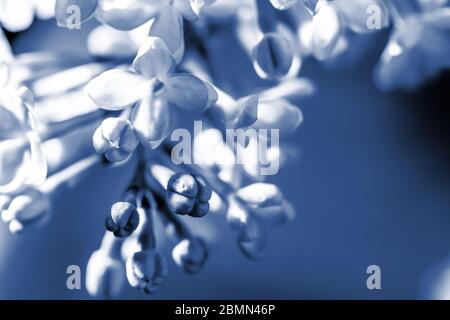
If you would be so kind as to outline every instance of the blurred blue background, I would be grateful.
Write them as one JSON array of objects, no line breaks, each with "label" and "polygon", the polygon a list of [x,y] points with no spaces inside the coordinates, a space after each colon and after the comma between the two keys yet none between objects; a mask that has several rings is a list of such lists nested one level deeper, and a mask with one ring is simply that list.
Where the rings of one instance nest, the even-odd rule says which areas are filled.
[{"label": "blurred blue background", "polygon": [[[357,64],[339,69],[327,69],[310,60],[305,62],[301,73],[316,83],[318,91],[315,96],[298,102],[305,116],[305,122],[290,140],[301,149],[301,156],[298,162],[284,169],[273,179],[297,208],[298,215],[291,224],[270,230],[267,257],[261,262],[248,262],[239,252],[223,217],[208,217],[219,227],[218,241],[203,272],[196,275],[186,275],[171,262],[169,278],[159,292],[150,297],[128,287],[121,298],[170,299],[412,299],[420,297],[419,286],[424,271],[432,264],[450,254],[450,166],[448,92],[450,82],[447,75],[414,93],[381,93],[372,82],[372,71],[388,34],[371,35],[372,44]],[[56,199],[54,214],[48,226],[21,236],[11,236],[5,225],[0,223],[0,299],[89,299],[84,287],[84,270],[91,252],[98,248],[102,235],[103,219],[112,202],[116,201],[129,174],[125,167],[100,172],[80,185],[77,191]],[[66,267],[73,264],[80,265],[83,271],[83,289],[70,291],[66,287]],[[373,264],[380,265],[382,273],[382,289],[370,291],[366,286],[366,268]],[[29,38],[17,38],[16,51],[30,47]],[[65,42],[62,46],[78,46]]]}]

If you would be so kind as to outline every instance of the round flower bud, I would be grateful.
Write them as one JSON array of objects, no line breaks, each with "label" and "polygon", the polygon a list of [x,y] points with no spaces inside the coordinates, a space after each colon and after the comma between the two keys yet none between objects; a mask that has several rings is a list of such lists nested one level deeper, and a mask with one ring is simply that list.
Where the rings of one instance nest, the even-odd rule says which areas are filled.
[{"label": "round flower bud", "polygon": [[117,237],[126,237],[132,234],[139,224],[139,215],[136,207],[128,202],[117,202],[112,206],[110,215],[106,217],[105,225],[107,230],[112,232]]},{"label": "round flower bud", "polygon": [[183,239],[172,251],[172,256],[176,264],[186,272],[189,273],[196,273],[200,271],[203,267],[206,261],[208,254],[206,246],[203,240],[199,238]]},{"label": "round flower bud", "polygon": [[98,250],[93,252],[88,262],[86,272],[86,288],[89,294],[95,298],[102,299],[114,298],[119,295],[125,281],[124,273],[125,274],[124,266],[122,262],[111,257],[103,250]]},{"label": "round flower bud", "polygon": [[166,197],[166,201],[169,208],[173,213],[183,215],[189,215],[193,217],[202,217],[208,213],[209,209],[209,204],[208,202],[212,194],[212,189],[207,181],[203,176],[196,174],[192,175],[187,173],[175,173],[170,179],[168,183]]},{"label": "round flower bud", "polygon": [[138,139],[134,129],[129,121],[121,118],[106,118],[93,134],[93,141],[94,147],[98,153],[104,154],[107,159],[112,162],[119,162],[125,160],[134,151],[138,144]]},{"label": "round flower bud", "polygon": [[291,67],[293,59],[293,51],[288,41],[281,36],[275,33],[267,33],[264,37],[254,49],[253,54],[253,62],[256,71],[261,78],[279,78],[286,75]]},{"label": "round flower bud", "polygon": [[145,293],[153,293],[157,291],[160,285],[162,285],[168,275],[168,266],[166,261],[163,256],[151,248],[150,250],[134,252],[128,259],[126,263],[126,273],[129,284],[133,287],[139,289],[143,289]]}]

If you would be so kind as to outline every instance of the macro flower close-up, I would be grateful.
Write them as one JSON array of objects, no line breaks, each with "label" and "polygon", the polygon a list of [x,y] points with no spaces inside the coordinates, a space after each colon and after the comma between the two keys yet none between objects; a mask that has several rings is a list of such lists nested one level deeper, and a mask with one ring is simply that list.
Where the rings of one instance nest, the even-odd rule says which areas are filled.
[{"label": "macro flower close-up", "polygon": [[[449,109],[450,27],[450,1],[444,0],[9,0],[0,1],[0,299],[230,300],[296,300],[449,299],[448,259],[450,238],[449,161],[450,122]],[[181,315],[207,315],[212,309],[193,309],[182,303]],[[256,305],[226,311],[228,315],[255,311]]]}]

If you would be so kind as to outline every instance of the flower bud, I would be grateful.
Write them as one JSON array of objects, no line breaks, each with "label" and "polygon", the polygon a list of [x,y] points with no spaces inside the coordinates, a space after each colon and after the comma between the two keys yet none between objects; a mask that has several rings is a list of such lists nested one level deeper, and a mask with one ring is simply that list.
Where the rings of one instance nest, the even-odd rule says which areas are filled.
[{"label": "flower bud", "polygon": [[133,233],[137,228],[139,224],[139,215],[136,207],[128,202],[117,202],[112,206],[110,215],[106,217],[105,225],[107,230],[112,232],[117,237],[127,237]]},{"label": "flower bud", "polygon": [[2,196],[1,205],[1,216],[3,221],[8,222],[11,233],[17,233],[22,231],[27,226],[42,221],[44,217],[50,210],[50,203],[48,198],[40,191],[33,188],[29,188],[22,193],[14,197],[10,197]]},{"label": "flower bud", "polygon": [[143,289],[145,293],[153,293],[157,291],[160,285],[162,285],[168,275],[168,266],[164,257],[151,248],[150,250],[134,252],[128,259],[126,263],[126,275],[131,286],[138,289]]},{"label": "flower bud", "polygon": [[282,194],[276,185],[265,183],[255,183],[238,190],[236,193],[237,198],[248,206],[255,214],[272,224],[282,224],[292,219],[295,214],[292,205],[284,199]]},{"label": "flower bud", "polygon": [[176,264],[186,272],[189,273],[196,273],[200,271],[203,267],[205,263],[208,256],[206,245],[202,239],[199,238],[183,239],[172,251],[172,256]]},{"label": "flower bud", "polygon": [[111,257],[105,251],[100,249],[93,252],[89,259],[86,270],[86,288],[89,294],[95,298],[101,299],[105,299],[117,297],[121,291],[122,288],[125,281],[125,270],[122,262]]},{"label": "flower bud", "polygon": [[138,139],[134,129],[129,121],[121,118],[106,118],[95,132],[93,136],[93,141],[94,147],[98,153],[104,154],[107,159],[112,162],[119,162],[128,158],[138,145]]},{"label": "flower bud", "polygon": [[286,75],[291,67],[293,59],[293,51],[288,41],[281,36],[275,33],[267,33],[255,48],[253,52],[253,61],[256,72],[262,79],[271,78],[279,78]]},{"label": "flower bud", "polygon": [[167,204],[171,212],[182,215],[189,215],[193,217],[202,217],[208,213],[209,209],[209,204],[208,202],[212,194],[212,189],[207,181],[203,176],[196,174],[192,175],[187,173],[177,173],[171,177],[168,183],[166,197]]},{"label": "flower bud", "polygon": [[266,244],[265,239],[264,237],[261,237],[255,240],[246,242],[244,241],[238,241],[238,245],[241,251],[248,259],[253,260],[261,260],[264,256]]}]

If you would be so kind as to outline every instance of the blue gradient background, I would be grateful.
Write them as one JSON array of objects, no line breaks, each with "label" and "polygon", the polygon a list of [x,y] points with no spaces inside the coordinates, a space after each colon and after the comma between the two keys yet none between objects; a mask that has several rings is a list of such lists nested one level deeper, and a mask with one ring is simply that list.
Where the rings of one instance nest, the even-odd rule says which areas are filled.
[{"label": "blue gradient background", "polygon": [[[313,97],[298,102],[304,114],[305,122],[290,140],[301,149],[301,157],[298,162],[284,169],[273,179],[297,208],[298,216],[290,225],[270,229],[267,257],[261,262],[248,262],[239,252],[223,217],[208,217],[219,226],[218,241],[203,272],[197,275],[186,275],[170,262],[170,277],[158,293],[149,297],[130,288],[125,289],[122,298],[187,299],[407,299],[420,297],[420,282],[424,271],[433,263],[446,257],[450,252],[450,193],[448,108],[448,78],[420,92],[410,93],[380,93],[372,82],[372,71],[388,34],[371,35],[372,45],[359,63],[345,68],[328,70],[312,61],[307,60],[301,72],[317,84],[318,93]],[[89,298],[84,288],[84,270],[91,252],[98,248],[102,235],[103,219],[112,202],[117,199],[128,175],[125,167],[100,172],[80,185],[77,191],[56,199],[54,214],[48,226],[22,236],[11,236],[4,224],[0,224],[0,299],[70,299]],[[73,264],[80,265],[83,271],[83,289],[70,291],[66,287],[66,267]],[[380,265],[382,272],[382,290],[369,291],[366,287],[366,267],[372,264]],[[16,51],[50,45],[29,43],[38,34],[17,38]],[[60,46],[76,45],[59,41]]]}]

